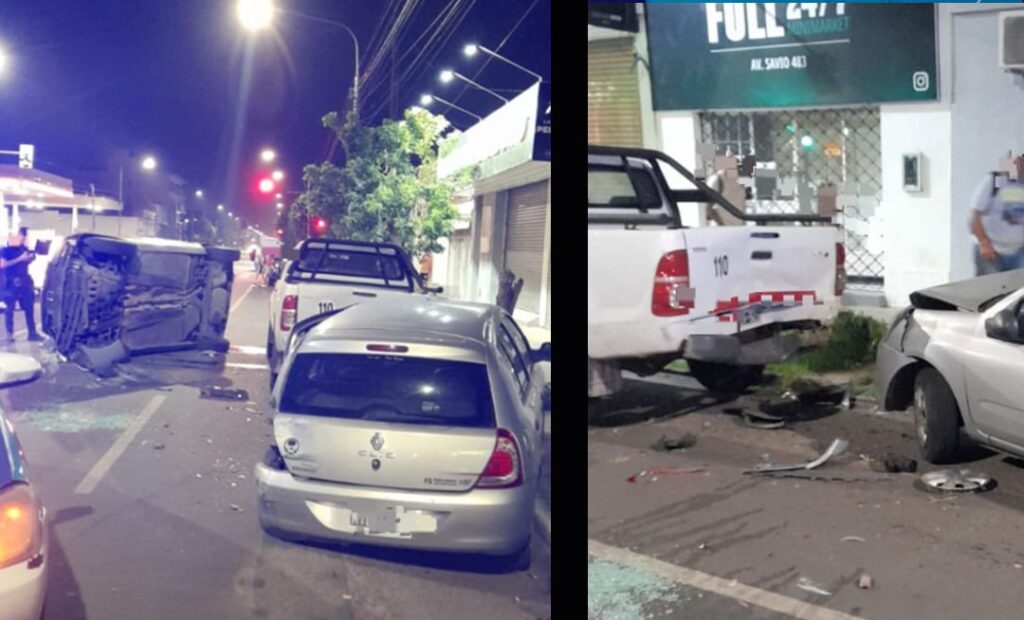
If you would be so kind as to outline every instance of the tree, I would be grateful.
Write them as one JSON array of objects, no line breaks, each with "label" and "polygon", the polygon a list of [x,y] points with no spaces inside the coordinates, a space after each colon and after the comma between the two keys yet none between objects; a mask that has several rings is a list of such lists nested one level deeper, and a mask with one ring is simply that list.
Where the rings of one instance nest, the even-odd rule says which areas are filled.
[{"label": "tree", "polygon": [[298,197],[291,212],[294,220],[303,221],[314,215],[325,217],[330,222],[332,236],[357,240],[395,243],[415,256],[442,251],[438,240],[451,234],[457,211],[452,203],[456,190],[468,182],[471,172],[467,171],[442,180],[437,179],[437,154],[444,151],[458,135],[444,135],[449,126],[445,119],[421,109],[407,110],[402,121],[385,120],[380,126],[366,127],[359,125],[350,113],[343,126],[334,112],[323,117],[323,124],[337,133],[346,154],[344,168],[329,162],[307,165],[302,173],[307,190]]}]

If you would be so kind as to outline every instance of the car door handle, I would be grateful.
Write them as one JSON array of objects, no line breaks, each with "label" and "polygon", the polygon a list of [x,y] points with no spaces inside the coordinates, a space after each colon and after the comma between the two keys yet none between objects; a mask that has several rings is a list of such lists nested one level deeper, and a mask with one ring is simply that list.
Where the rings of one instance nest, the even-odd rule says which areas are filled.
[{"label": "car door handle", "polygon": [[368,292],[354,291],[353,294],[354,296],[369,297],[373,298],[377,297],[377,294]]},{"label": "car door handle", "polygon": [[754,251],[751,256],[751,260],[772,260],[772,251]]}]

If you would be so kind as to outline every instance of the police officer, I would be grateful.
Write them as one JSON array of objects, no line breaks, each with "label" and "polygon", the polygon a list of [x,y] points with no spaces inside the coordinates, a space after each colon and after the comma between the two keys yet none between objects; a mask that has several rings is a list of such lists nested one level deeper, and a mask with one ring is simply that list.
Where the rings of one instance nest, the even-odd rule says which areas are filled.
[{"label": "police officer", "polygon": [[37,332],[34,317],[34,284],[27,267],[36,257],[25,245],[28,232],[27,227],[21,227],[16,235],[9,240],[8,246],[0,250],[0,267],[4,271],[5,316],[6,338],[7,342],[14,342],[13,320],[16,302],[21,307],[25,314],[29,341],[37,342],[43,340]]},{"label": "police officer", "polygon": [[972,200],[971,231],[976,238],[975,259],[977,276],[1017,269],[1024,267],[1024,156],[1013,160],[1009,170],[992,172],[977,187]]}]

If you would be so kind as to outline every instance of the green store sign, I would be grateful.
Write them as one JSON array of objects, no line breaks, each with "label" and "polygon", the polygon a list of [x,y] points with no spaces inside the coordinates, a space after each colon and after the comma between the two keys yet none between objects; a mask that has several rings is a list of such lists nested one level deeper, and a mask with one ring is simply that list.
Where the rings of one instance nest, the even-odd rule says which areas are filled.
[{"label": "green store sign", "polygon": [[937,98],[935,11],[933,4],[796,3],[679,3],[657,2],[645,6],[655,110],[759,108],[933,100]]}]

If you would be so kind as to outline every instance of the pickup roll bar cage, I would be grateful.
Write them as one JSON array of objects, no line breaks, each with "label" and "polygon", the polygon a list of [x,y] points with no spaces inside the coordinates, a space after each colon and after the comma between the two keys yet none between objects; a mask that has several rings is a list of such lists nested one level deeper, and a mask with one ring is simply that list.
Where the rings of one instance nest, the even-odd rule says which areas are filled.
[{"label": "pickup roll bar cage", "polygon": [[[623,167],[628,170],[627,158],[644,160],[650,165],[660,185],[668,191],[668,197],[672,202],[672,216],[657,214],[634,216],[601,215],[588,217],[588,221],[600,223],[649,224],[662,224],[671,223],[677,228],[683,228],[675,203],[681,202],[718,204],[735,217],[746,222],[754,222],[758,225],[781,223],[832,224],[831,217],[813,214],[749,214],[742,211],[733,204],[723,195],[706,184],[674,159],[659,151],[641,148],[588,145],[588,155],[617,157],[621,159]],[[663,162],[676,171],[693,184],[698,189],[682,190],[674,190],[670,189],[657,162]]]}]

